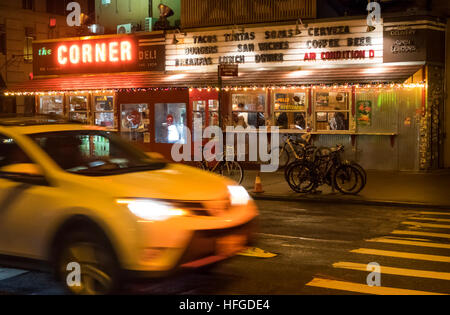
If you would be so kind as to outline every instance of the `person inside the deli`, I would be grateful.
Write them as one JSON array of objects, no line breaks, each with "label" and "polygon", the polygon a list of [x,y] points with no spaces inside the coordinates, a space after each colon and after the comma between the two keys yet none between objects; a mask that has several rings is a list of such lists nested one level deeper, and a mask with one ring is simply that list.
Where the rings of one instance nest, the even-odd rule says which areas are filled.
[{"label": "person inside the deli", "polygon": [[166,122],[168,133],[168,143],[175,143],[179,142],[180,138],[180,134],[176,125],[175,123],[174,125],[174,119],[173,115],[169,114],[167,117]]}]

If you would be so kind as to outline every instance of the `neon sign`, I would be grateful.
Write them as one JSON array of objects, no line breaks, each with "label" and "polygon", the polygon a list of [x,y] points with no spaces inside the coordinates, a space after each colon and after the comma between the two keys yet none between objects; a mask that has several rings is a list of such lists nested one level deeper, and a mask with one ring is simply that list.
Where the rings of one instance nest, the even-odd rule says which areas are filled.
[{"label": "neon sign", "polygon": [[163,34],[145,34],[121,35],[113,36],[109,35],[101,36],[92,36],[81,38],[74,38],[39,41],[33,42],[33,71],[36,76],[51,75],[80,74],[115,73],[158,71],[165,71],[165,38]]},{"label": "neon sign", "polygon": [[124,41],[114,41],[106,43],[105,42],[97,43],[88,43],[67,45],[63,44],[57,48],[57,60],[60,65],[70,64],[75,65],[81,64],[104,63],[108,62],[112,63],[132,61],[133,60],[132,43],[126,40]]},{"label": "neon sign", "polygon": [[42,48],[38,50],[38,55],[41,56],[47,56],[52,55],[52,49],[48,49],[45,47]]}]

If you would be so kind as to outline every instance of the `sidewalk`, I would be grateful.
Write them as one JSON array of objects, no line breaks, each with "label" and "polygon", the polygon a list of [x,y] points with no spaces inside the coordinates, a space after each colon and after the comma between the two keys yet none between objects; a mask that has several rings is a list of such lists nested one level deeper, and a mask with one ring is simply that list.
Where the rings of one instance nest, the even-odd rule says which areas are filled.
[{"label": "sidewalk", "polygon": [[298,201],[340,203],[347,203],[371,205],[423,207],[450,209],[450,170],[444,170],[420,173],[412,172],[376,171],[367,171],[368,176],[366,188],[358,196],[344,195],[337,192],[332,194],[331,188],[327,186],[323,186],[318,189],[323,192],[320,194],[299,194],[292,191],[284,179],[284,172],[268,173],[262,173],[261,177],[264,193],[260,194],[253,194],[254,182],[258,172],[253,170],[246,170],[243,186],[248,189],[253,198],[257,200]]}]

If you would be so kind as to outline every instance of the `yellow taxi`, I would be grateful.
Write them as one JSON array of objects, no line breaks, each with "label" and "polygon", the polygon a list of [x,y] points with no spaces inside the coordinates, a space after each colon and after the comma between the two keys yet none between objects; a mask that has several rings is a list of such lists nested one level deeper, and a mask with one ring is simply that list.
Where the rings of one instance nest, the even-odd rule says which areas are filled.
[{"label": "yellow taxi", "polygon": [[167,276],[175,271],[212,265],[235,255],[251,241],[258,210],[245,189],[228,179],[189,167],[158,160],[131,145],[114,133],[100,128],[71,123],[55,117],[37,116],[0,118],[0,264],[7,267],[53,270],[60,281],[71,292],[77,294],[108,294],[120,289],[123,283],[134,279]]}]

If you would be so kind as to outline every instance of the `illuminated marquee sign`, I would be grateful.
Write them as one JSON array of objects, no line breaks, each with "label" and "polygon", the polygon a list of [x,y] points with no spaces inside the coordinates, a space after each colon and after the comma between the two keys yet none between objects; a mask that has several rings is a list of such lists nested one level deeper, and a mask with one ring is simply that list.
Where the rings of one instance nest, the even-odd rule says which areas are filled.
[{"label": "illuminated marquee sign", "polygon": [[290,25],[207,31],[189,33],[185,36],[177,34],[178,44],[173,44],[173,35],[167,34],[166,39],[166,71],[217,71],[217,64],[238,64],[241,69],[266,69],[282,67],[319,66],[341,64],[370,64],[383,63],[383,25],[378,26],[375,30],[368,32],[367,20],[365,19],[303,25]]},{"label": "illuminated marquee sign", "polygon": [[37,42],[33,44],[34,58],[34,75],[84,74],[126,72],[151,71],[164,71],[165,67],[164,63],[165,55],[164,37],[161,35],[147,35],[138,36],[130,35],[88,37],[77,40],[66,40]]},{"label": "illuminated marquee sign", "polygon": [[113,41],[106,43],[96,43],[95,45],[90,43],[66,45],[62,44],[57,49],[57,60],[60,65],[65,65],[69,63],[73,65],[77,65],[81,63],[85,64],[102,63],[107,63],[128,62],[133,61],[132,44],[129,40],[125,40],[123,41]]}]

